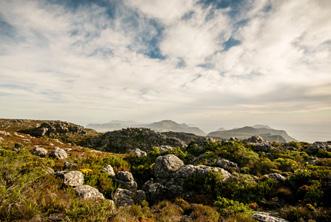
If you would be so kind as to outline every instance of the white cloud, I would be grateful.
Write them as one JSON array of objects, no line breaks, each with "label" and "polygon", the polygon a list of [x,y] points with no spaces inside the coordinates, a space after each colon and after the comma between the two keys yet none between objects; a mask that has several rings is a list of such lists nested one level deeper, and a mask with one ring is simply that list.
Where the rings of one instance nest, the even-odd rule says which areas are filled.
[{"label": "white cloud", "polygon": [[[283,122],[286,127],[285,113],[307,111],[298,122],[305,122],[309,115],[319,121],[327,115],[318,117],[316,113],[330,109],[331,59],[331,22],[329,18],[331,7],[329,1],[324,0],[308,1],[255,1],[238,14],[235,19],[227,14],[229,9],[224,11],[210,6],[202,6],[195,1],[130,1],[120,2],[113,18],[109,17],[105,8],[94,4],[83,5],[72,11],[62,5],[51,4],[44,1],[0,1],[0,17],[14,29],[14,37],[6,38],[0,34],[0,105],[7,108],[1,110],[1,116],[14,116],[34,118],[58,118],[82,122],[105,121],[112,119],[154,120],[172,118],[179,121],[198,122],[209,127],[215,127],[227,118],[238,122],[252,115],[258,122],[258,112],[264,121],[269,112],[271,124]],[[150,49],[149,40],[153,37],[159,38],[153,47],[158,47],[166,59],[150,58],[147,54]],[[223,45],[231,36],[241,42],[236,46],[224,51]],[[238,29],[236,22],[241,20],[248,21]],[[186,65],[178,67],[178,61],[183,61]],[[202,68],[200,64],[208,64],[210,68]],[[264,10],[268,4],[272,4],[270,10]],[[220,119],[220,123],[215,123],[215,119]]]}]

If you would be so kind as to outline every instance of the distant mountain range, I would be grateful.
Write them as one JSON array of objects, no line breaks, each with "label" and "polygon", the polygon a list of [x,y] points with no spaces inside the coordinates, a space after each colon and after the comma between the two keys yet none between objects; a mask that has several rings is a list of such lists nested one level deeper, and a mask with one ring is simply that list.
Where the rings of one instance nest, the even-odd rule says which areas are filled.
[{"label": "distant mountain range", "polygon": [[[140,123],[132,121],[112,121],[107,123],[97,124],[88,124],[87,127],[102,132],[118,130],[126,128],[148,128],[153,130],[157,132],[170,132],[168,131],[176,132],[191,133],[200,136],[206,136],[206,133],[198,127],[194,127],[184,123],[178,123],[174,121],[170,120],[161,120],[161,121],[150,123]],[[295,139],[288,135],[285,130],[280,130],[274,129],[266,125],[258,124],[257,125],[249,126],[227,130],[223,128],[220,128],[217,130],[209,133],[207,136],[212,137],[226,139],[233,137],[240,139],[246,139],[252,136],[260,135],[264,139],[268,141],[283,142],[295,141]]]},{"label": "distant mountain range", "polygon": [[98,124],[88,124],[87,127],[90,128],[94,129],[98,131],[103,131],[101,132],[117,130],[125,128],[148,128],[158,132],[170,132],[168,131],[179,132],[190,133],[201,136],[205,136],[207,134],[197,127],[189,126],[188,124],[182,123],[181,124],[171,120],[161,120],[161,121],[150,123],[139,123],[131,121],[112,121],[108,123]]},{"label": "distant mountain range", "polygon": [[268,141],[283,142],[295,141],[295,139],[288,135],[286,131],[273,129],[268,126],[262,125],[255,125],[253,126],[246,126],[241,128],[237,128],[228,130],[220,130],[212,132],[207,135],[210,137],[214,137],[219,138],[228,139],[232,137],[235,137],[239,139],[246,139],[252,136],[260,135],[262,138]]}]

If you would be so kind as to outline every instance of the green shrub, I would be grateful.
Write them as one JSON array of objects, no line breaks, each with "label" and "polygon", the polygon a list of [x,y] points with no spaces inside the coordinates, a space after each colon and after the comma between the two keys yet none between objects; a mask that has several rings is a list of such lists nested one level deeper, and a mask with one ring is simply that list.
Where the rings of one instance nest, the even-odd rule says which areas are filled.
[{"label": "green shrub", "polygon": [[239,213],[250,214],[252,213],[252,211],[249,207],[244,204],[234,200],[229,199],[222,197],[218,197],[214,204],[217,209],[218,207],[218,209],[222,216],[227,216],[234,215]]}]

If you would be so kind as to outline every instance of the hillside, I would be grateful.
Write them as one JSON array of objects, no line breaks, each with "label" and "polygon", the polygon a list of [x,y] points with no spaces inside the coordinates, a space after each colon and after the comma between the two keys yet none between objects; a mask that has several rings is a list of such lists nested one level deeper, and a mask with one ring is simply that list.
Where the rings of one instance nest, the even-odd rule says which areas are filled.
[{"label": "hillside", "polygon": [[196,221],[221,222],[242,221],[246,222],[257,221],[265,222],[306,221],[331,221],[331,202],[329,196],[331,192],[331,142],[317,142],[312,144],[299,142],[281,143],[270,143],[259,137],[252,137],[245,140],[217,140],[186,133],[166,132],[162,133],[143,128],[119,130],[102,134],[75,124],[58,121],[11,120],[0,119],[0,221],[132,221],[189,222]]},{"label": "hillside", "polygon": [[247,126],[245,127],[228,130],[224,130],[211,132],[207,135],[210,137],[213,137],[225,139],[228,139],[232,137],[235,137],[239,139],[246,139],[252,136],[260,136],[266,140],[270,141],[279,142],[286,142],[295,141],[295,139],[289,136],[286,131],[273,129],[262,125],[259,125],[255,127],[251,127]]},{"label": "hillside", "polygon": [[126,128],[148,128],[158,132],[169,132],[167,131],[179,132],[190,133],[201,136],[205,136],[207,134],[197,127],[193,127],[188,125],[184,123],[180,124],[174,121],[170,120],[161,120],[161,121],[150,123],[139,123],[131,121],[112,121],[108,123],[100,124],[89,124],[86,126],[102,132],[109,131],[118,130]]}]

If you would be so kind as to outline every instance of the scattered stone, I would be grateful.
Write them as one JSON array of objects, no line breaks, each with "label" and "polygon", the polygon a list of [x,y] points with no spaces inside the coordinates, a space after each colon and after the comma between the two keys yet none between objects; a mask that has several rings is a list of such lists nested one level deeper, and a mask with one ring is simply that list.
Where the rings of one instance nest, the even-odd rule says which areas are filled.
[{"label": "scattered stone", "polygon": [[80,185],[74,188],[75,190],[78,194],[80,196],[84,199],[105,199],[103,194],[97,189],[88,185]]},{"label": "scattered stone", "polygon": [[134,198],[133,200],[134,193],[131,191],[126,189],[118,188],[117,188],[113,195],[113,199],[116,205],[119,206],[131,205],[134,204]]},{"label": "scattered stone", "polygon": [[286,179],[287,178],[278,173],[271,173],[269,174],[263,175],[262,178],[264,179],[268,178],[273,179],[277,181],[285,181]]},{"label": "scattered stone", "polygon": [[41,147],[37,146],[35,146],[33,150],[33,152],[36,156],[37,155],[41,157],[43,157],[47,156],[48,152],[47,150]]},{"label": "scattered stone", "polygon": [[22,148],[24,146],[20,143],[15,143],[14,146],[14,151],[17,152],[19,152]]},{"label": "scattered stone", "polygon": [[140,150],[142,149],[137,148],[135,149],[130,151],[130,154],[136,157],[138,157],[138,158],[147,156],[147,152]]},{"label": "scattered stone", "polygon": [[119,171],[116,175],[116,180],[120,185],[122,187],[131,190],[136,190],[137,188],[137,183],[135,181],[133,176],[131,172],[127,171]]},{"label": "scattered stone", "polygon": [[166,145],[161,146],[159,147],[161,155],[163,153],[165,153],[169,152],[175,149],[175,147]]},{"label": "scattered stone", "polygon": [[83,185],[84,183],[84,176],[82,172],[78,171],[71,171],[69,172],[64,174],[64,184],[68,186],[74,186],[72,187]]},{"label": "scattered stone", "polygon": [[113,167],[110,165],[106,165],[103,169],[103,171],[107,173],[108,175],[112,177],[116,175],[115,174]]},{"label": "scattered stone", "polygon": [[169,155],[161,156],[160,156],[156,159],[154,169],[154,173],[156,177],[169,177],[184,165],[183,161],[176,156],[172,154],[167,154]]},{"label": "scattered stone", "polygon": [[252,217],[254,219],[261,222],[288,222],[287,220],[280,218],[272,216],[268,213],[264,212],[257,212],[253,214]]},{"label": "scattered stone", "polygon": [[58,147],[54,148],[56,149],[51,153],[52,156],[58,159],[66,159],[68,156],[66,151]]}]

